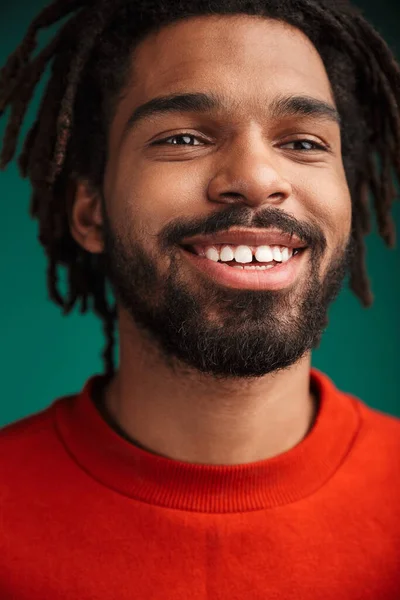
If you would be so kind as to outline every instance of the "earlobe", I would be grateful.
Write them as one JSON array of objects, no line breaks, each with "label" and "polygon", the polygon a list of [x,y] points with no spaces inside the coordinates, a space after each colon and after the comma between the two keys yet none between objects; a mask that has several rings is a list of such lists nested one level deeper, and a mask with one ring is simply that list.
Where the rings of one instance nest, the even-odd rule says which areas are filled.
[{"label": "earlobe", "polygon": [[71,234],[77,243],[90,253],[102,253],[104,248],[102,227],[103,225],[102,208],[100,195],[92,189],[88,183],[83,181],[77,181],[75,188],[73,202],[70,217],[70,224]]}]

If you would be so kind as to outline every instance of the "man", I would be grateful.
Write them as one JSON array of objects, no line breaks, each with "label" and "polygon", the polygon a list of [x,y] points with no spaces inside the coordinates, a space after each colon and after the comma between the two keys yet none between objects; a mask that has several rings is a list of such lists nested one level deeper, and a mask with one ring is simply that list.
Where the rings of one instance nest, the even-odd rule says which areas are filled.
[{"label": "man", "polygon": [[[48,409],[4,428],[1,433],[1,511],[0,598],[161,599],[395,599],[400,597],[399,420],[371,409],[360,400],[338,390],[328,376],[311,368],[311,355],[327,323],[327,310],[349,272],[351,287],[365,306],[372,302],[363,260],[363,236],[369,229],[368,191],[374,194],[380,232],[390,247],[395,243],[390,208],[395,195],[390,172],[400,175],[399,69],[382,39],[347,2],[311,0],[218,1],[140,2],[109,1],[55,2],[39,15],[1,73],[0,107],[12,107],[1,158],[3,167],[13,158],[20,125],[35,86],[51,59],[54,67],[37,119],[26,140],[19,165],[33,184],[32,212],[40,222],[40,239],[48,254],[50,295],[67,312],[79,302],[83,311],[91,307],[104,320],[108,341],[105,353],[106,373],[91,379],[80,394],[55,401]],[[38,31],[70,15],[60,31],[42,52],[32,56]],[[120,366],[113,364],[114,318],[118,318]],[[69,285],[65,296],[58,288],[58,266],[67,267]],[[110,303],[109,282],[118,301]]]}]

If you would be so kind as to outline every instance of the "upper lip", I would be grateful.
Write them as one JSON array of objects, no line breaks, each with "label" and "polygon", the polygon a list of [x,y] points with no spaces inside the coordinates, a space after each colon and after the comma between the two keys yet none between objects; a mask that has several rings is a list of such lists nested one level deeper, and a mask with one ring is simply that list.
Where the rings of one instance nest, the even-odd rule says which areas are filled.
[{"label": "upper lip", "polygon": [[197,245],[212,246],[218,244],[223,244],[255,246],[260,246],[264,245],[271,246],[284,246],[295,249],[304,248],[308,245],[294,234],[285,233],[276,229],[260,230],[231,229],[225,232],[221,232],[211,235],[199,235],[191,238],[187,238],[182,241],[182,245],[190,246]]}]

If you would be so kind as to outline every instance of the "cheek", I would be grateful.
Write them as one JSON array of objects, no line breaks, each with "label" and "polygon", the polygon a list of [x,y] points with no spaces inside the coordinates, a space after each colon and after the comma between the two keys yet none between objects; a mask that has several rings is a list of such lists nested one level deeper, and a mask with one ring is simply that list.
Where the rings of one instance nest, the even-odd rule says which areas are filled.
[{"label": "cheek", "polygon": [[164,225],[168,221],[187,215],[198,213],[205,200],[204,195],[205,191],[204,178],[198,169],[186,162],[164,163],[160,162],[144,167],[137,181],[136,190],[142,199],[141,209],[150,215],[151,219],[158,219],[160,224]]},{"label": "cheek", "polygon": [[350,192],[344,176],[336,186],[331,188],[330,202],[325,211],[326,219],[328,223],[327,228],[327,233],[330,233],[332,242],[333,250],[339,250],[344,248],[348,241],[351,231],[352,207]]},{"label": "cheek", "polygon": [[205,181],[198,168],[192,167],[188,161],[180,163],[153,162],[147,164],[143,162],[138,166],[121,161],[115,176],[110,178],[108,197],[112,199],[112,211],[116,218],[118,214],[125,213],[125,219],[129,219],[134,225],[135,231],[141,231],[148,234],[156,234],[171,221],[183,216],[190,218],[190,214],[198,216],[205,204]]},{"label": "cheek", "polygon": [[339,172],[331,171],[317,174],[313,179],[309,179],[300,186],[298,190],[300,200],[306,207],[306,211],[315,223],[325,235],[328,246],[328,253],[333,252],[338,248],[345,246],[351,231],[351,221],[352,207],[349,189],[343,171],[339,168]]}]

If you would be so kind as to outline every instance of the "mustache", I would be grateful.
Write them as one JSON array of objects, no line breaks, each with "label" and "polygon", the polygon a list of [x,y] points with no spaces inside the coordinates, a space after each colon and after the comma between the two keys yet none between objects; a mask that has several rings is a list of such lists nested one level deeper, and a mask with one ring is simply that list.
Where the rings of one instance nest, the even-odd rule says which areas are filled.
[{"label": "mustache", "polygon": [[324,233],[315,224],[299,221],[283,210],[275,207],[269,207],[256,213],[251,208],[235,205],[230,205],[226,209],[212,214],[206,218],[178,219],[168,224],[159,234],[160,245],[166,250],[171,246],[179,244],[185,238],[197,235],[205,235],[214,234],[234,227],[259,228],[276,228],[285,233],[297,235],[301,240],[320,254],[326,249],[327,243]]}]

